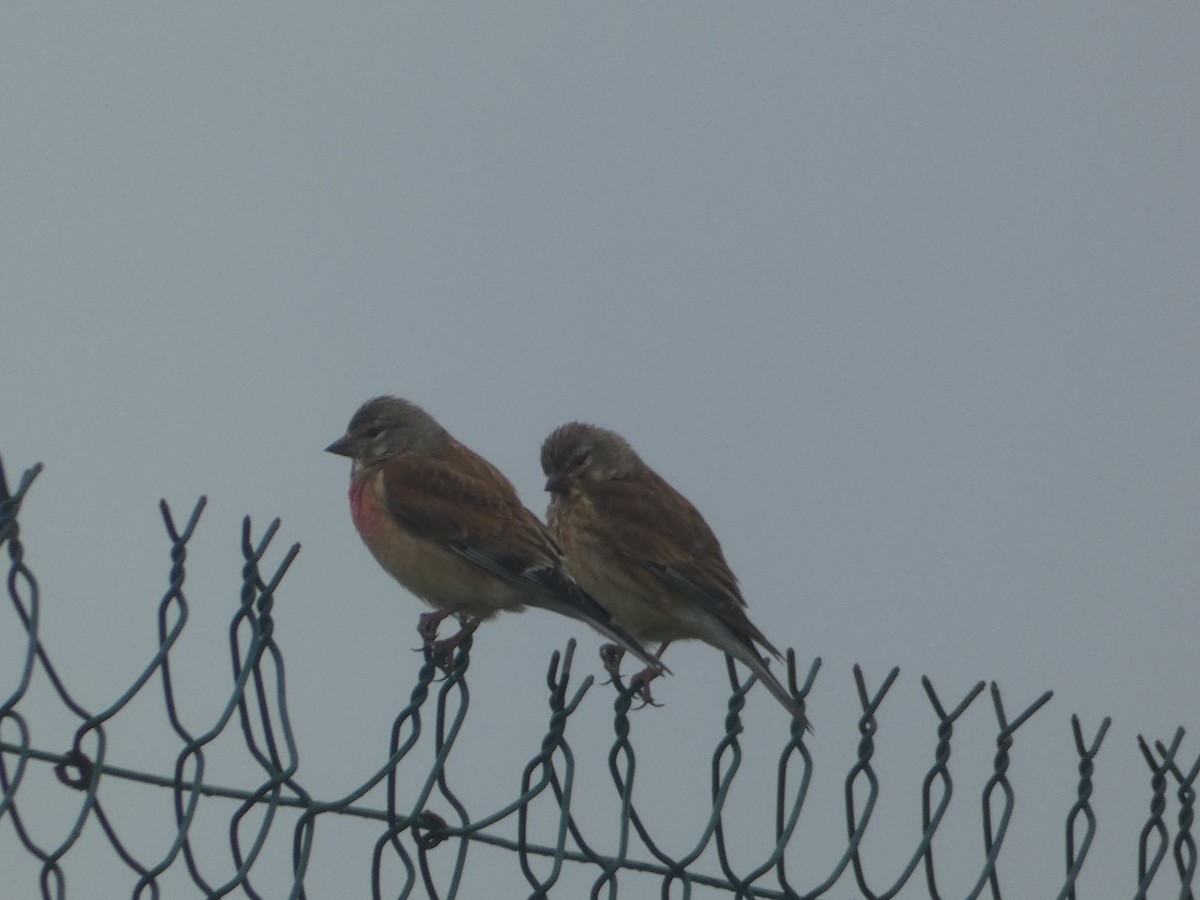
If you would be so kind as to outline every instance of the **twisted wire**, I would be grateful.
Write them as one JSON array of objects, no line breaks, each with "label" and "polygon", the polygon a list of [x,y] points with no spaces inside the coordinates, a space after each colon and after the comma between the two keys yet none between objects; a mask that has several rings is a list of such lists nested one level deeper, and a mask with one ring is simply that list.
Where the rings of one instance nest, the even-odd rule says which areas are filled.
[{"label": "twisted wire", "polygon": [[[700,887],[718,889],[740,899],[816,900],[851,880],[865,899],[894,899],[921,866],[929,897],[940,898],[935,860],[936,837],[955,796],[951,762],[952,739],[962,715],[987,688],[979,681],[949,710],[926,676],[920,681],[936,718],[931,764],[920,785],[920,829],[907,837],[914,845],[889,885],[873,887],[863,840],[872,829],[881,780],[872,763],[880,740],[878,715],[900,673],[894,668],[873,688],[859,665],[852,670],[859,705],[858,744],[842,785],[844,847],[828,872],[800,871],[788,857],[817,770],[810,746],[794,719],[774,766],[775,792],[771,840],[758,860],[741,868],[730,858],[728,805],[736,786],[757,774],[743,771],[743,709],[756,677],[741,678],[732,659],[726,659],[730,688],[723,729],[709,762],[709,814],[691,847],[679,855],[666,852],[639,813],[632,712],[639,688],[616,679],[607,774],[620,805],[612,855],[595,850],[576,811],[577,760],[569,739],[572,720],[594,683],[590,676],[572,686],[573,641],[550,659],[546,679],[548,715],[539,745],[520,773],[518,795],[499,809],[481,814],[451,779],[450,759],[472,752],[458,742],[472,703],[468,682],[472,638],[466,637],[448,659],[426,649],[405,705],[394,716],[382,763],[344,796],[320,800],[303,787],[298,744],[291,724],[283,650],[275,640],[275,599],[300,547],[293,544],[273,566],[266,561],[281,524],[275,519],[257,539],[248,517],[241,524],[241,588],[228,630],[229,694],[215,719],[202,728],[187,724],[179,709],[172,654],[188,621],[187,550],[206,504],[202,496],[181,524],[164,501],[159,505],[170,546],[166,588],[157,607],[157,644],[135,681],[100,712],[90,712],[74,700],[40,637],[43,599],[20,542],[18,515],[41,466],[29,468],[11,492],[0,465],[0,545],[8,554],[7,593],[24,638],[14,686],[0,701],[0,829],[10,824],[19,848],[36,860],[41,897],[66,899],[70,856],[87,824],[95,826],[129,876],[131,898],[162,897],[166,872],[183,872],[203,897],[275,895],[260,882],[285,811],[292,818],[289,898],[306,898],[305,882],[320,846],[318,825],[347,817],[377,824],[368,877],[372,896],[455,898],[462,892],[474,848],[486,846],[509,852],[531,898],[551,897],[571,867],[590,871],[590,897],[616,898],[626,883],[641,897],[646,879],[656,880],[660,897],[689,897]],[[1185,900],[1193,900],[1197,865],[1195,803],[1200,757],[1187,770],[1178,760],[1184,733],[1181,727],[1169,744],[1138,742],[1150,772],[1150,814],[1137,839],[1137,898],[1171,872]],[[1052,699],[1047,691],[1010,720],[995,682],[989,691],[998,726],[991,772],[979,800],[983,826],[982,862],[968,898],[1001,895],[1000,855],[1017,806],[1009,771],[1017,730]],[[178,747],[167,775],[131,769],[109,758],[108,732],[136,696],[156,688]],[[1073,900],[1098,827],[1092,802],[1096,761],[1111,721],[1106,718],[1089,744],[1077,716],[1071,718],[1078,774],[1075,800],[1065,818],[1065,878],[1057,898]],[[121,834],[128,825],[101,803],[101,784],[140,783],[171,792],[173,820],[169,847],[156,858],[138,858]],[[59,841],[39,841],[22,814],[21,792],[32,766],[51,766],[60,784],[77,799]],[[30,678],[40,669],[76,724],[69,746],[60,752],[37,746],[28,710]],[[206,780],[213,741],[237,733],[258,774],[249,786],[216,785]],[[228,860],[197,849],[199,810],[226,803]],[[816,683],[822,660],[814,660],[800,683],[794,651],[787,651],[786,685],[802,709]],[[432,747],[433,761],[417,780],[399,777],[400,768],[419,745]],[[531,816],[542,808],[552,811],[552,841],[546,846],[531,839]],[[1169,786],[1173,780],[1178,808],[1173,837],[1167,814]],[[364,796],[382,785],[383,809],[360,804]]]}]

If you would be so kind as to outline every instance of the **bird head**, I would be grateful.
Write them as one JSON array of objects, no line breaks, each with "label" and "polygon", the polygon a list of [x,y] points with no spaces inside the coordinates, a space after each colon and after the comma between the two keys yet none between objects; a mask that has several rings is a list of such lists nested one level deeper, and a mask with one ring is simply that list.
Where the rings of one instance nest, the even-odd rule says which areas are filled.
[{"label": "bird head", "polygon": [[545,489],[552,493],[566,493],[574,486],[584,487],[588,484],[601,482],[630,475],[642,466],[641,460],[626,441],[616,433],[596,426],[578,422],[571,422],[558,428],[547,437],[541,448],[541,466],[547,478]]},{"label": "bird head", "polygon": [[345,434],[325,448],[327,452],[348,457],[354,461],[353,472],[379,464],[395,456],[432,454],[446,443],[449,435],[433,418],[417,405],[397,397],[381,396],[368,401],[359,408],[350,421]]}]

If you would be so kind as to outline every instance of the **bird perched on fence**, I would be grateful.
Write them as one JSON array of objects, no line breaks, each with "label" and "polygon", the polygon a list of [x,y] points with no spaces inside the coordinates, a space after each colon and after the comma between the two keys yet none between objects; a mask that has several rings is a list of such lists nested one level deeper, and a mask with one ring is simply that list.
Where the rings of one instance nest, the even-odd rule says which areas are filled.
[{"label": "bird perched on fence", "polygon": [[[700,639],[743,662],[804,728],[809,727],[803,710],[758,655],[756,643],[780,659],[779,651],[748,618],[737,580],[727,564],[718,541],[699,511],[640,458],[627,441],[615,432],[574,421],[549,434],[541,449],[541,464],[547,479],[545,487],[551,495],[547,517],[551,531],[564,550],[571,575],[632,635],[645,642],[662,642],[656,656],[660,657],[670,642],[681,639]],[[648,670],[637,676],[647,690],[650,680],[655,674]],[[615,676],[620,653],[605,659]]]},{"label": "bird perched on fence", "polygon": [[[446,655],[483,621],[501,611],[521,611],[531,605],[581,620],[661,672],[663,667],[567,574],[562,552],[540,520],[522,505],[513,486],[495,467],[455,439],[417,404],[385,395],[366,402],[353,416],[345,433],[325,450],[352,459],[349,499],[353,521],[369,551],[390,575],[436,610],[422,615],[418,629],[426,645]],[[436,642],[438,626],[450,614],[459,617],[463,627],[453,636]]]}]

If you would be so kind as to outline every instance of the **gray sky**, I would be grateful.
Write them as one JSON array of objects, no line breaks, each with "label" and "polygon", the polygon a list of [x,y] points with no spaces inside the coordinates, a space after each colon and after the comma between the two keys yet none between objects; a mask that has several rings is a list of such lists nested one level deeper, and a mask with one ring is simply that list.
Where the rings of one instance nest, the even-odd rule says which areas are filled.
[{"label": "gray sky", "polygon": [[[319,5],[8,4],[0,17],[0,424],[0,453],[11,478],[37,460],[47,465],[23,512],[23,536],[44,594],[43,637],[73,688],[93,708],[109,704],[150,656],[169,561],[155,502],[166,496],[181,519],[201,492],[211,499],[189,558],[193,618],[177,662],[198,731],[215,713],[229,676],[224,629],[237,604],[239,517],[284,518],[278,545],[304,543],[276,605],[302,758],[300,781],[323,797],[351,788],[377,766],[417,668],[413,630],[420,607],[371,561],[348,520],[345,461],[321,453],[364,399],[383,392],[412,398],[511,477],[532,510],[545,511],[536,449],[552,427],[575,417],[617,429],[708,517],[743,585],[754,621],[777,642],[825,663],[809,707],[817,731],[812,833],[841,830],[840,788],[857,743],[853,662],[877,685],[893,664],[903,668],[880,722],[896,849],[876,836],[881,885],[917,835],[919,779],[932,759],[934,720],[918,682],[927,673],[951,706],[979,679],[998,680],[1013,715],[1049,687],[1057,696],[1016,739],[1017,831],[1005,853],[1006,888],[1045,895],[1062,875],[1062,822],[1075,793],[1069,715],[1078,712],[1089,734],[1113,715],[1096,785],[1103,852],[1085,883],[1098,893],[1133,893],[1137,831],[1149,807],[1148,774],[1133,741],[1200,724],[1195,684],[1200,586],[1200,164],[1200,9],[1194,2],[1057,4]],[[484,763],[464,766],[480,814],[509,800],[545,726],[544,669],[550,653],[578,633],[578,673],[598,673],[596,637],[541,613],[490,622],[476,637],[469,732]],[[723,660],[707,646],[675,646],[657,695],[666,705],[635,717],[643,803],[689,848],[726,697]],[[978,845],[978,794],[990,766],[995,719],[982,698],[960,724],[962,830]],[[366,893],[371,834],[323,825],[324,851],[349,858],[314,869],[311,897]],[[112,732],[111,763],[169,771],[174,755],[153,696]],[[614,802],[603,789],[611,689],[595,687],[568,732],[595,780],[602,836]],[[766,772],[786,733],[786,716],[760,688],[751,693],[745,743],[759,747]],[[46,702],[37,745],[65,749],[72,723]],[[148,791],[128,815],[166,825],[170,800]],[[0,636],[0,692],[13,682],[16,636]],[[44,840],[66,826],[48,779]],[[771,817],[746,815],[751,858]],[[134,849],[153,860],[166,848],[153,828]],[[16,840],[1,824],[0,855],[11,862]],[[213,813],[218,861],[225,819]]]}]

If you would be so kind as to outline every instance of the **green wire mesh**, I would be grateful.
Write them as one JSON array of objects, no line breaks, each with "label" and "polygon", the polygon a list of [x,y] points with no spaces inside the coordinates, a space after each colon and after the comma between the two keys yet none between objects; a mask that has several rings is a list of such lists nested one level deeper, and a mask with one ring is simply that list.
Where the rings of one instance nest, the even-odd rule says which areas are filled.
[{"label": "green wire mesh", "polygon": [[[334,800],[317,800],[297,779],[299,755],[288,712],[283,655],[272,634],[275,593],[300,547],[292,546],[273,572],[259,568],[280,524],[276,519],[255,542],[248,517],[242,525],[242,592],[228,632],[234,686],[214,724],[197,734],[181,721],[170,656],[189,618],[184,586],[187,547],[206,503],[202,497],[181,529],[164,501],[161,514],[171,542],[169,583],[158,609],[158,649],[133,684],[103,711],[86,711],[72,696],[39,637],[40,600],[37,580],[24,562],[17,513],[41,466],[34,466],[11,493],[0,466],[0,546],[9,552],[7,592],[26,639],[19,680],[0,705],[0,829],[12,828],[19,847],[36,859],[41,897],[68,897],[64,860],[78,845],[86,826],[98,830],[120,865],[128,869],[132,898],[160,897],[164,873],[182,870],[201,895],[263,897],[253,881],[273,830],[286,829],[281,811],[292,811],[289,898],[304,898],[306,874],[318,848],[318,821],[343,816],[377,824],[369,876],[372,896],[460,897],[471,848],[487,845],[511,855],[533,898],[551,897],[567,866],[591,871],[591,897],[617,897],[623,873],[654,879],[661,897],[688,896],[701,886],[741,898],[817,898],[831,895],[848,870],[863,898],[895,898],[920,868],[929,897],[940,898],[934,844],[955,790],[949,766],[955,722],[987,688],[981,681],[948,710],[927,677],[921,683],[938,721],[933,763],[922,781],[920,831],[893,884],[869,884],[863,848],[880,791],[874,758],[877,713],[899,674],[895,668],[873,692],[858,666],[853,672],[861,709],[857,754],[843,782],[845,850],[829,873],[789,873],[786,852],[799,823],[814,775],[813,760],[795,723],[776,764],[774,841],[757,865],[736,871],[727,846],[725,802],[742,767],[741,715],[752,678],[742,683],[727,657],[731,689],[723,735],[711,757],[711,812],[693,849],[678,857],[664,851],[639,813],[633,791],[637,759],[629,730],[636,690],[618,683],[607,773],[621,805],[614,855],[599,854],[589,842],[572,806],[576,784],[575,755],[566,737],[571,717],[592,684],[591,676],[570,688],[573,642],[552,657],[546,679],[550,715],[539,751],[523,769],[520,795],[495,812],[475,816],[449,783],[446,767],[471,706],[467,680],[471,642],[465,640],[449,661],[425,653],[406,706],[395,715],[385,762],[355,790]],[[1151,774],[1150,814],[1138,836],[1136,898],[1146,897],[1153,883],[1192,900],[1197,856],[1193,832],[1195,787],[1200,757],[1185,771],[1176,760],[1184,732],[1180,727],[1169,744],[1138,742]],[[978,875],[966,898],[1002,897],[998,861],[1014,811],[1015,793],[1007,775],[1016,732],[1052,698],[1048,691],[1010,720],[995,683],[989,689],[998,727],[992,770],[980,798],[984,845]],[[123,767],[108,759],[106,729],[137,695],[157,682],[179,748],[169,776]],[[122,825],[101,800],[101,785],[116,781],[151,785],[170,793],[174,811],[171,847],[157,860],[136,859],[120,836]],[[1073,898],[1098,826],[1091,804],[1095,762],[1111,721],[1105,719],[1089,742],[1077,717],[1071,719],[1079,772],[1076,799],[1065,818],[1065,873],[1058,899]],[[36,839],[21,801],[22,783],[35,765],[49,765],[64,789],[82,800],[64,839],[54,844]],[[38,667],[78,725],[66,751],[37,747],[21,705]],[[205,782],[207,751],[220,734],[236,732],[263,775],[256,785],[238,789]],[[227,859],[201,851],[196,814],[203,797],[229,802]],[[529,840],[532,803],[549,796],[557,818],[552,846]],[[419,787],[397,782],[398,767],[423,741],[432,748],[433,762]],[[819,658],[798,685],[794,653],[788,652],[788,684],[802,704],[819,674]],[[382,784],[388,797],[384,809],[360,805],[359,801]],[[1166,819],[1167,793],[1173,786],[1179,806],[1173,835]],[[385,884],[384,870],[399,866],[399,885]],[[651,858],[633,858],[634,836]],[[94,896],[83,883],[75,896]],[[450,821],[432,810],[452,809]]]}]

